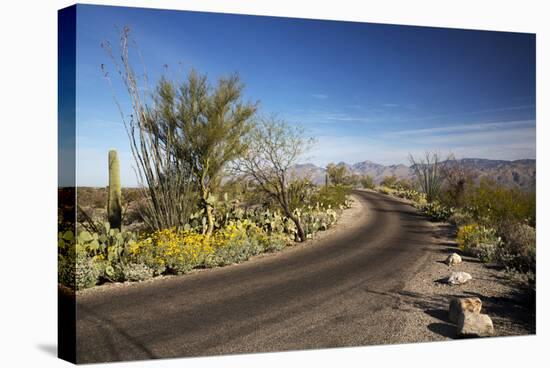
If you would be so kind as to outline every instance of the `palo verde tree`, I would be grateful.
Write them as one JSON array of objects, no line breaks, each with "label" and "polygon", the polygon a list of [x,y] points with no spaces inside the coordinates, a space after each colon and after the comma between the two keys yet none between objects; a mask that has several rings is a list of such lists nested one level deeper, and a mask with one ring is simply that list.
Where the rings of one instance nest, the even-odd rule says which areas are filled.
[{"label": "palo verde tree", "polygon": [[297,236],[298,241],[305,241],[306,237],[299,217],[294,211],[299,204],[293,198],[297,198],[296,189],[309,187],[296,182],[292,175],[292,168],[306,151],[310,148],[312,140],[304,137],[302,131],[298,128],[293,128],[285,122],[274,117],[261,119],[255,127],[250,132],[248,142],[248,148],[242,158],[236,162],[236,170],[255,181],[261,190],[273,199],[279,205],[283,212],[296,226]]},{"label": "palo verde tree", "polygon": [[215,87],[210,86],[205,75],[201,75],[192,70],[185,81],[179,84],[163,78],[159,81],[155,95],[155,108],[149,111],[148,117],[151,121],[151,126],[159,130],[158,136],[165,146],[170,146],[176,159],[188,166],[192,172],[194,183],[199,193],[201,206],[207,219],[207,226],[204,232],[210,236],[214,228],[214,193],[221,179],[223,171],[228,163],[240,157],[247,150],[244,138],[252,126],[252,120],[257,108],[256,104],[242,102],[242,94],[244,86],[237,74],[219,80]]},{"label": "palo verde tree", "polygon": [[[185,226],[195,202],[196,194],[208,221],[204,233],[211,234],[214,228],[213,205],[213,193],[220,180],[222,172],[227,163],[237,158],[246,148],[242,139],[251,128],[251,119],[257,109],[256,104],[242,102],[243,85],[237,74],[219,80],[215,88],[208,84],[207,77],[192,70],[181,84],[161,77],[153,93],[149,91],[147,73],[142,75],[135,72],[130,59],[130,45],[135,45],[130,36],[130,29],[124,26],[120,39],[120,55],[115,55],[109,43],[103,44],[128,92],[132,110],[129,119],[124,115],[121,105],[117,102],[130,142],[130,147],[136,163],[139,181],[147,187],[147,206],[143,217],[150,227],[157,229]],[[137,46],[133,56],[140,56]],[[110,83],[108,72],[104,70],[104,75]]]},{"label": "palo verde tree", "polygon": [[330,183],[334,185],[344,185],[346,182],[346,178],[348,174],[347,167],[343,164],[336,165],[333,163],[329,163],[326,168],[326,172]]},{"label": "palo verde tree", "polygon": [[365,175],[360,178],[360,182],[363,188],[368,189],[374,189],[375,186],[373,177],[369,175]]}]

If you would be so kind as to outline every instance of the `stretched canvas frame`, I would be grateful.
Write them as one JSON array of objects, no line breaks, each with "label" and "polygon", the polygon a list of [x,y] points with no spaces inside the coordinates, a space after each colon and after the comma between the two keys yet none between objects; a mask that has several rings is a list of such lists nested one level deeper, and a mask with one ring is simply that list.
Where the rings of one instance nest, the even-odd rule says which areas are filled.
[{"label": "stretched canvas frame", "polygon": [[[75,363],[83,363],[341,347],[391,343],[421,342],[471,337],[535,334],[535,218],[529,215],[535,211],[535,34],[457,30],[447,36],[438,28],[132,8],[74,5],[59,11],[58,50],[58,188],[59,243],[58,334],[59,358]],[[240,214],[242,199],[203,185],[211,171],[179,188],[178,198],[184,198],[184,190],[195,191],[197,207],[191,211],[183,202],[177,210],[190,212],[177,231],[162,221],[141,224],[155,229],[122,234],[122,229],[134,225],[121,222],[131,198],[155,195],[144,167],[139,164],[140,143],[123,151],[121,141],[111,140],[113,123],[96,121],[96,142],[113,143],[113,150],[103,148],[101,185],[88,191],[87,160],[79,160],[85,141],[79,109],[86,96],[85,72],[104,83],[106,94],[121,113],[117,129],[132,132],[141,122],[134,112],[150,113],[134,105],[141,88],[130,86],[123,55],[112,54],[112,45],[95,45],[105,61],[93,71],[78,69],[88,54],[86,41],[78,38],[80,15],[104,10],[155,17],[179,24],[178,17],[196,18],[214,25],[281,27],[288,32],[273,38],[282,43],[293,41],[306,27],[360,29],[366,40],[371,32],[390,44],[397,39],[393,30],[410,31],[422,52],[423,33],[436,32],[443,45],[455,37],[496,37],[479,55],[506,49],[506,41],[519,45],[516,52],[529,60],[525,65],[518,61],[518,74],[527,76],[529,83],[512,79],[502,84],[528,91],[513,105],[492,86],[494,107],[473,109],[460,116],[469,123],[432,125],[384,133],[387,139],[431,138],[462,133],[465,140],[507,132],[501,145],[520,156],[474,157],[462,152],[458,158],[437,151],[411,155],[409,164],[377,164],[359,156],[355,162],[320,165],[295,160],[274,185],[258,159],[269,145],[266,139],[279,132],[296,152],[312,144],[332,142],[344,152],[348,142],[354,149],[353,130],[344,141],[337,130],[317,135],[315,143],[292,125],[279,124],[289,116],[261,115],[253,123],[272,122],[271,130],[256,132],[245,148],[255,148],[256,156],[234,155],[241,171],[236,182],[248,202],[258,192],[274,204],[258,218]],[[481,205],[467,214],[445,204],[447,199],[431,186],[439,180],[431,169],[440,166],[447,171],[446,184],[466,185],[471,179]],[[348,123],[366,124],[369,118],[350,113],[310,111],[300,118],[320,130],[325,122],[340,122],[344,132]],[[159,249],[173,239],[179,257],[190,257],[184,245],[197,241],[193,262],[175,261],[160,251],[151,251],[163,264],[150,260],[136,263],[147,243]],[[518,289],[509,282],[501,289],[482,292],[493,287],[509,266],[521,273],[524,287]],[[101,226],[78,199],[100,191]],[[511,213],[508,207],[494,207],[502,212],[494,229],[481,220],[493,204],[516,203],[517,212]],[[377,107],[386,111],[398,108],[411,115],[414,126],[418,105],[386,101]],[[399,322],[401,307],[410,308],[423,326],[413,332],[411,323]],[[256,112],[256,102],[241,98],[221,115],[249,107],[251,116]],[[308,98],[328,105],[332,95],[323,91],[308,91]],[[139,189],[125,187],[132,161]],[[428,264],[433,273],[425,284],[415,279]],[[227,185],[236,173],[212,179],[213,185]],[[474,126],[472,117],[493,113],[492,119]],[[519,312],[508,317],[497,313],[504,308],[518,308]],[[260,80],[249,82],[259,94],[270,95],[262,89]],[[467,60],[466,72],[477,73],[476,61]],[[348,199],[335,199],[343,186],[350,190]],[[500,303],[502,295],[517,295],[519,299]],[[308,178],[308,182],[296,180],[290,190],[283,181]],[[353,101],[345,104],[350,110],[363,108]],[[242,62],[243,73],[256,67]],[[480,272],[487,276],[487,285],[480,284]],[[320,156],[333,149],[320,148],[315,151]],[[480,262],[498,262],[494,270]],[[118,31],[127,32],[123,16]],[[280,55],[283,64],[290,69],[293,64]],[[292,199],[293,190],[308,193]],[[509,321],[518,322],[518,328],[506,328]],[[153,175],[159,188],[166,182]],[[444,113],[427,119],[448,119]],[[216,218],[222,211],[230,221]],[[82,249],[89,253],[78,263]],[[441,94],[449,93],[441,80]],[[320,203],[307,202],[314,194]],[[410,275],[413,286],[402,280]],[[188,172],[196,175],[203,165]],[[346,158],[358,155],[350,149]],[[200,44],[201,33],[192,38]],[[310,118],[324,120],[316,125]],[[232,236],[243,242],[231,243]],[[148,52],[139,48],[135,55]]]}]

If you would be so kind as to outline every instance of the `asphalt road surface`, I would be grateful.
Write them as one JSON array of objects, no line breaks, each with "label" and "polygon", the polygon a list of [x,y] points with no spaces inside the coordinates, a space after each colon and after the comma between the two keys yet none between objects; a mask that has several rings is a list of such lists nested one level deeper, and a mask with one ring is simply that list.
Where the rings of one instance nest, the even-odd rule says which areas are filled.
[{"label": "asphalt road surface", "polygon": [[352,224],[316,242],[240,264],[132,286],[115,288],[79,295],[77,299],[77,361],[81,363],[292,350],[368,345],[400,342],[406,315],[390,295],[400,291],[408,279],[421,267],[426,254],[426,246],[433,242],[431,225],[411,207],[381,194],[357,191],[355,197],[361,208]]}]

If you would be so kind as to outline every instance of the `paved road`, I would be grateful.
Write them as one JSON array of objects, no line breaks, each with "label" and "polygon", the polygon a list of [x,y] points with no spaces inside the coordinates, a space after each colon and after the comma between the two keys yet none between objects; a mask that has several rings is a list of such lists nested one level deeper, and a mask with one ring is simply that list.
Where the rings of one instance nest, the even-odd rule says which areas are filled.
[{"label": "paved road", "polygon": [[422,266],[427,245],[433,242],[431,225],[411,207],[380,194],[359,191],[354,194],[362,207],[353,224],[315,243],[236,265],[138,285],[91,293],[77,297],[77,359],[79,363],[240,353],[352,346],[399,342],[406,313],[400,310],[399,302],[390,296],[403,288],[404,282]]}]

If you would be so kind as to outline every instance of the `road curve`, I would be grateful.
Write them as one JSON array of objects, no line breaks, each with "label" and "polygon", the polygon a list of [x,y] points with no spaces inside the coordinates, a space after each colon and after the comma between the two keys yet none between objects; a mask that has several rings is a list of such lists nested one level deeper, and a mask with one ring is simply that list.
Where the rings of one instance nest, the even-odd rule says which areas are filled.
[{"label": "road curve", "polygon": [[365,345],[400,342],[404,313],[400,309],[400,301],[391,296],[403,289],[406,281],[419,270],[426,255],[426,246],[433,242],[433,227],[409,205],[377,193],[357,191],[353,193],[362,209],[353,225],[343,231],[335,232],[316,243],[241,264],[148,283],[79,295],[77,299],[77,362],[81,363],[291,350]]}]

